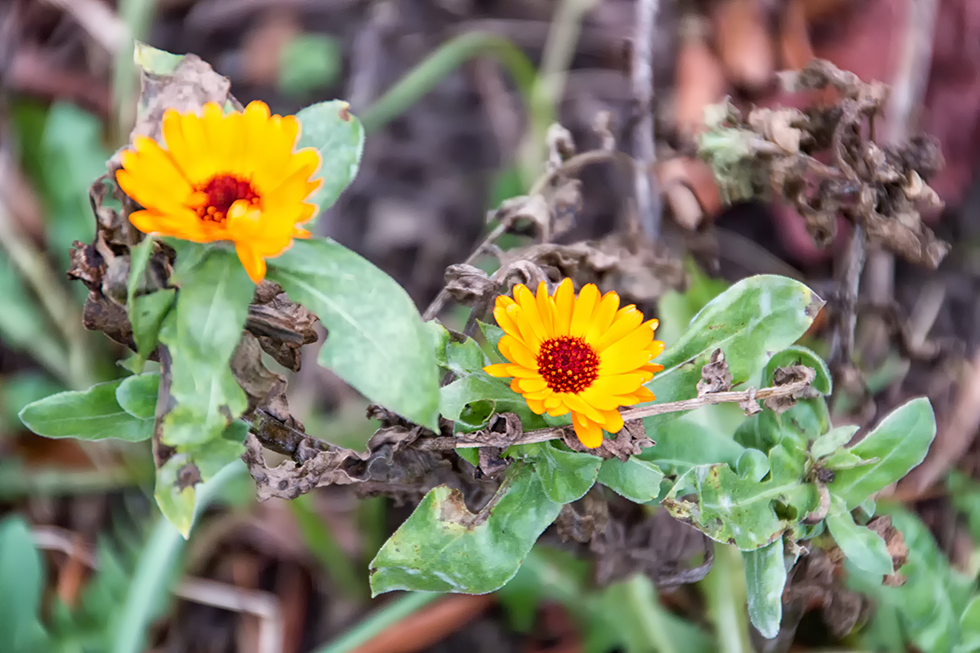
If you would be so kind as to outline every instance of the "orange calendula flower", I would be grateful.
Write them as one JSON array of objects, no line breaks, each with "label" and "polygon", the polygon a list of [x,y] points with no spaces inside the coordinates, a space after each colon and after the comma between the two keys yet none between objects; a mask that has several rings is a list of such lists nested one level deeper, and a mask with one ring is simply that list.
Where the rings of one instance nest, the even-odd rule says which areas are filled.
[{"label": "orange calendula flower", "polygon": [[522,394],[533,412],[558,416],[571,412],[575,433],[583,445],[592,448],[601,446],[604,431],[616,434],[625,424],[617,408],[653,400],[655,395],[642,385],[664,368],[649,361],[664,351],[664,343],[653,340],[658,320],[643,321],[643,314],[632,305],[621,308],[618,293],[609,292],[601,296],[595,284],[585,285],[576,298],[571,279],[564,279],[551,297],[544,282],[539,284],[536,295],[523,285],[514,286],[513,297],[498,296],[494,311],[496,322],[505,332],[498,344],[499,352],[511,362],[487,366],[484,370],[493,377],[513,377],[511,389]]},{"label": "orange calendula flower", "polygon": [[317,205],[304,201],[321,186],[321,180],[310,180],[321,164],[320,154],[312,147],[294,151],[301,125],[295,116],[271,116],[266,103],[251,102],[244,111],[225,114],[217,103],[207,103],[200,115],[167,110],[162,122],[163,144],[144,136],[135,137],[132,150],[123,151],[116,179],[122,190],[145,209],[131,213],[130,220],[141,232],[199,242],[231,241],[249,277],[257,284],[265,278],[267,258],[277,257],[291,245],[293,238],[309,238],[310,232],[300,226],[314,217]]}]

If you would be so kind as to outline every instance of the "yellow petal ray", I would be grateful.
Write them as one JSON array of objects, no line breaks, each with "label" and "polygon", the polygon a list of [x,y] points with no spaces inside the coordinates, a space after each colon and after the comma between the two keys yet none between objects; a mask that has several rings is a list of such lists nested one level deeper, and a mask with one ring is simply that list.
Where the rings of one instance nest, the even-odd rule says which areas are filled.
[{"label": "yellow petal ray", "polygon": [[482,370],[491,376],[501,378],[514,376],[509,372],[510,365],[503,363],[501,364],[495,364],[484,367]]},{"label": "yellow petal ray", "polygon": [[547,413],[551,416],[555,417],[565,415],[571,412],[569,408],[563,404],[559,403],[557,406],[547,409]]},{"label": "yellow petal ray", "polygon": [[617,293],[613,292],[608,292],[601,299],[593,317],[592,322],[584,338],[587,343],[592,344],[598,341],[601,337],[611,326],[615,318],[619,307],[620,299]]},{"label": "yellow petal ray", "polygon": [[538,339],[543,342],[551,336],[546,330],[542,319],[538,311],[537,304],[534,296],[527,287],[522,284],[519,284],[514,287],[514,297],[520,307],[523,314],[524,320],[531,328]]},{"label": "yellow petal ray", "polygon": [[617,375],[635,371],[642,367],[649,359],[647,352],[642,351],[624,352],[612,357],[607,357],[604,352],[600,361],[599,370],[600,376],[613,375]]},{"label": "yellow petal ray", "polygon": [[530,320],[527,319],[522,306],[515,304],[507,307],[506,311],[508,315],[518,327],[521,339],[533,355],[536,356],[541,346],[542,340],[532,325]]},{"label": "yellow petal ray", "polygon": [[616,410],[609,410],[607,411],[603,411],[603,415],[605,419],[604,429],[612,434],[618,433],[624,427],[624,422],[620,413]]},{"label": "yellow petal ray", "polygon": [[542,378],[531,378],[527,379],[518,379],[521,392],[534,392],[542,390],[547,386],[547,382]]},{"label": "yellow petal ray", "polygon": [[573,411],[572,413],[574,429],[577,437],[582,444],[589,448],[598,448],[603,442],[602,428],[597,424],[580,414]]},{"label": "yellow petal ray", "polygon": [[517,325],[506,312],[506,307],[498,301],[493,311],[494,318],[498,326],[507,334],[519,339],[523,342],[519,329]]},{"label": "yellow petal ray", "polygon": [[633,392],[645,382],[651,378],[651,375],[639,373],[626,373],[617,375],[601,376],[597,378],[586,392],[591,391],[595,393],[600,393],[612,395],[617,394],[628,394]]},{"label": "yellow petal ray", "polygon": [[517,393],[521,393],[522,389],[518,378],[514,378],[510,384],[510,388],[513,392]]},{"label": "yellow petal ray", "polygon": [[580,292],[576,301],[569,330],[569,335],[576,337],[581,337],[585,335],[590,325],[590,321],[599,299],[599,292],[597,287],[593,284],[587,284]]},{"label": "yellow petal ray", "polygon": [[555,318],[555,310],[554,303],[551,297],[548,293],[546,282],[541,281],[538,286],[535,299],[538,311],[544,325],[547,339],[555,336],[555,328],[554,324]]},{"label": "yellow petal ray", "polygon": [[512,336],[503,335],[498,343],[498,347],[502,355],[511,361],[529,369],[537,369],[537,364],[534,357],[525,345]]},{"label": "yellow petal ray", "polygon": [[604,361],[621,357],[627,355],[637,353],[641,354],[645,357],[639,365],[646,364],[650,358],[650,354],[646,350],[653,340],[653,334],[652,330],[641,327],[631,332],[615,343],[605,348],[601,353],[601,359]]},{"label": "yellow petal ray", "polygon": [[245,244],[241,243],[236,243],[236,253],[241,261],[250,279],[257,285],[263,281],[266,273],[266,263],[264,259],[256,254],[252,248]]},{"label": "yellow petal ray", "polygon": [[509,364],[507,368],[511,376],[523,378],[540,378],[540,374],[536,368],[532,369],[518,364]]},{"label": "yellow petal ray", "polygon": [[527,403],[529,407],[534,413],[539,415],[543,414],[546,410],[542,401],[530,399],[526,399]]},{"label": "yellow petal ray", "polygon": [[601,412],[587,403],[580,396],[570,393],[563,393],[561,397],[563,401],[571,410],[582,414],[601,425],[605,421]]},{"label": "yellow petal ray", "polygon": [[610,327],[593,345],[596,350],[601,353],[605,348],[619,340],[641,325],[643,320],[642,314],[632,305],[619,309],[613,323]]},{"label": "yellow petal ray", "polygon": [[556,394],[552,394],[544,400],[544,404],[546,409],[557,409],[557,408],[565,405],[560,396]]},{"label": "yellow petal ray", "polygon": [[568,335],[575,303],[574,287],[571,279],[567,278],[561,282],[556,290],[554,297],[555,307],[555,336]]}]

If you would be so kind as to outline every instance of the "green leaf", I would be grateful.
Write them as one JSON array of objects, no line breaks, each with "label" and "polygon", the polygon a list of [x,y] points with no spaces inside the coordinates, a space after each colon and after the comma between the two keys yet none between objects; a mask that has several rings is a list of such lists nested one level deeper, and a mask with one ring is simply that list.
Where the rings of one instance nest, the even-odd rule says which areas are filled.
[{"label": "green leaf", "polygon": [[564,450],[547,442],[541,444],[513,447],[507,451],[509,456],[516,450],[520,450],[519,457],[532,462],[546,494],[550,500],[561,504],[574,502],[584,496],[595,483],[602,459],[590,454]]},{"label": "green leaf", "polygon": [[5,375],[0,383],[0,439],[6,435],[14,435],[23,427],[17,416],[23,408],[29,404],[64,390],[64,386],[52,379],[46,374],[38,370],[24,371]]},{"label": "green leaf", "polygon": [[269,261],[269,279],[280,284],[292,300],[303,305],[318,316],[328,329],[328,336],[319,353],[318,362],[333,371],[369,399],[417,423],[438,431],[439,386],[438,371],[431,343],[414,303],[408,295],[392,278],[363,258],[334,241],[325,238],[294,242],[293,247],[280,257]]},{"label": "green leaf", "polygon": [[135,366],[137,371],[142,371],[143,365],[156,348],[160,329],[163,321],[174,304],[176,293],[175,289],[166,289],[139,296],[138,292],[144,282],[145,272],[153,252],[154,238],[148,235],[137,245],[131,249],[130,260],[130,273],[127,282],[127,305],[128,313],[138,351],[138,358]]},{"label": "green leaf", "polygon": [[197,481],[197,474],[193,472],[191,457],[185,453],[177,453],[169,458],[157,471],[156,484],[154,495],[161,512],[186,540],[189,535],[195,512],[196,495],[194,483],[181,480],[184,475]]},{"label": "green leaf", "polygon": [[283,47],[280,54],[279,86],[284,94],[292,96],[305,96],[319,89],[328,87],[336,80],[342,69],[343,57],[342,47],[338,40],[330,36],[322,34],[301,34],[291,38]]},{"label": "green leaf", "polygon": [[980,595],[976,595],[963,612],[960,618],[960,626],[962,631],[960,643],[955,650],[956,653],[975,653],[980,650]]},{"label": "green leaf", "polygon": [[0,650],[12,653],[32,653],[43,650],[44,632],[39,621],[42,594],[45,586],[44,569],[41,557],[35,545],[28,523],[21,516],[9,516],[0,523]]},{"label": "green leaf", "polygon": [[856,524],[851,515],[842,504],[844,503],[837,498],[836,505],[826,519],[827,526],[835,541],[848,560],[858,567],[872,574],[880,576],[891,574],[894,570],[891,556],[884,541],[878,534],[866,527]]},{"label": "green leaf", "polygon": [[[510,390],[510,381],[490,376],[482,370],[463,377],[440,389],[440,412],[445,418],[456,421],[461,430],[477,430],[484,427],[493,413],[513,412],[519,416],[525,431],[548,426],[543,417],[535,414],[531,411],[522,395]],[[478,407],[476,413],[483,421],[473,419],[473,414],[467,414],[467,407]]]},{"label": "green leaf", "polygon": [[655,463],[664,473],[671,476],[682,475],[693,467],[699,465],[718,463],[727,463],[734,467],[738,459],[745,450],[743,446],[714,429],[708,428],[687,418],[683,418],[664,424],[658,429],[656,445],[643,450],[638,458]]},{"label": "green leaf", "polygon": [[540,534],[555,520],[562,506],[547,497],[538,476],[528,464],[516,462],[509,469],[503,483],[489,503],[476,513],[469,512],[459,491],[443,485],[431,490],[412,514],[387,541],[371,564],[371,588],[374,595],[398,589],[481,594],[497,590],[513,577]]},{"label": "green leaf", "polygon": [[484,337],[498,355],[500,355],[497,345],[504,332],[499,326],[493,324],[485,323],[478,321],[479,326]]},{"label": "green leaf", "polygon": [[356,176],[363,150],[365,135],[363,127],[359,120],[348,111],[349,103],[337,100],[310,105],[295,114],[302,126],[297,148],[312,147],[320,152],[322,163],[317,175],[323,180],[323,184],[310,200],[319,207],[321,213],[331,207]]},{"label": "green leaf", "polygon": [[654,500],[660,495],[660,486],[665,474],[653,463],[631,456],[626,462],[613,458],[603,461],[598,474],[598,481],[622,496],[636,503],[646,503]]},{"label": "green leaf", "polygon": [[160,373],[148,373],[124,378],[115,392],[117,403],[128,413],[134,417],[146,420],[154,420],[156,411],[160,380]]},{"label": "green leaf", "polygon": [[145,71],[157,75],[172,75],[184,57],[184,55],[178,55],[152,47],[145,43],[136,40],[134,50],[134,62]]},{"label": "green leaf", "polygon": [[965,518],[974,541],[980,543],[980,483],[963,473],[953,469],[947,478],[947,488],[954,507]]},{"label": "green leaf", "polygon": [[440,324],[434,321],[423,323],[432,341],[436,359],[438,365],[459,375],[463,375],[479,371],[490,363],[480,346],[471,338],[463,336],[463,340],[461,341]]},{"label": "green leaf", "polygon": [[221,436],[196,446],[178,448],[178,452],[188,455],[191,461],[197,466],[202,482],[207,482],[230,463],[241,457],[245,452],[244,440],[248,431],[248,426],[245,422],[238,420],[229,425]]},{"label": "green leaf", "polygon": [[[728,464],[702,465],[693,468],[679,478],[663,502],[664,507],[676,518],[689,523],[716,541],[732,544],[743,550],[753,550],[769,544],[816,507],[818,493],[813,485],[803,482],[800,462],[796,460],[781,446],[776,446],[769,453],[770,476],[763,482],[738,476]],[[694,502],[677,498],[678,491],[692,485],[697,496]]]},{"label": "green leaf", "polygon": [[209,248],[209,252],[192,267],[175,274],[181,287],[174,309],[165,320],[160,331],[160,341],[167,345],[172,360],[170,394],[176,404],[164,420],[163,441],[172,446],[200,444],[217,436],[247,408],[247,399],[231,371],[229,363],[240,338],[247,313],[255,288],[238,259],[232,252],[222,248]]},{"label": "green leaf", "polygon": [[935,418],[929,399],[919,397],[893,410],[868,436],[846,451],[865,459],[878,458],[875,463],[854,468],[837,471],[835,478],[828,486],[832,494],[844,499],[848,510],[853,509],[868,497],[902,478],[924,459],[936,432]]},{"label": "green leaf", "polygon": [[784,546],[782,537],[759,549],[743,552],[746,580],[749,618],[756,629],[767,639],[773,639],[778,635],[782,616],[782,597],[787,578],[787,572],[784,557]]},{"label": "green leaf", "polygon": [[[865,649],[882,650],[871,637],[894,635],[896,630],[907,639],[902,651],[914,646],[919,650],[931,653],[951,653],[961,640],[960,617],[976,591],[976,582],[951,568],[946,555],[938,547],[929,529],[914,515],[898,507],[882,504],[879,512],[891,515],[893,524],[902,534],[909,551],[907,564],[899,571],[908,579],[902,587],[883,587],[881,575],[863,571],[850,559],[845,560],[847,572],[847,586],[874,599],[878,607],[871,624],[861,634],[868,633],[865,639]],[[879,625],[879,620],[891,616],[898,623]]]},{"label": "green leaf", "polygon": [[767,455],[761,451],[754,449],[746,449],[738,459],[734,468],[736,472],[741,478],[757,482],[762,480],[765,475],[770,472],[769,461]]},{"label": "green leaf", "polygon": [[814,460],[820,459],[830,455],[848,443],[859,429],[859,427],[854,425],[848,425],[833,429],[816,439],[811,446],[811,455]]},{"label": "green leaf", "polygon": [[[804,285],[794,280],[774,275],[759,275],[742,280],[715,298],[696,315],[682,336],[655,361],[665,367],[648,385],[661,403],[696,397],[702,367],[715,349],[723,349],[735,385],[748,382],[756,376],[770,358],[772,352],[784,349],[804,334],[823,305],[824,301]],[[644,422],[648,435],[659,440],[658,426],[680,415],[671,413],[645,418]]]},{"label": "green leaf", "polygon": [[117,401],[116,392],[123,380],[94,385],[86,391],[69,391],[50,396],[28,405],[20,413],[19,417],[28,428],[39,435],[52,438],[71,437],[88,440],[112,438],[135,442],[146,440],[152,436],[154,420],[136,418],[124,410]]}]

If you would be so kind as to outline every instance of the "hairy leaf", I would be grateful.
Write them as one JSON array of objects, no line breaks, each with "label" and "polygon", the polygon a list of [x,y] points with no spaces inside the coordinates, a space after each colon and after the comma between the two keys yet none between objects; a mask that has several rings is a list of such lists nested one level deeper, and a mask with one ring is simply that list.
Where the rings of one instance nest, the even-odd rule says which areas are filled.
[{"label": "hairy leaf", "polygon": [[371,564],[371,587],[374,595],[398,589],[481,594],[497,590],[514,576],[539,535],[555,520],[562,506],[548,498],[538,476],[530,465],[518,461],[510,467],[503,483],[488,505],[473,514],[465,505],[460,492],[441,485],[430,491],[413,513],[384,545]]},{"label": "hairy leaf", "polygon": [[780,538],[761,548],[743,552],[745,569],[749,616],[756,629],[767,639],[775,638],[779,632],[782,615],[782,597],[787,578],[787,572],[785,564],[783,540]]},{"label": "hairy leaf", "polygon": [[247,408],[247,399],[231,371],[229,363],[240,338],[247,313],[255,288],[235,254],[224,248],[210,247],[200,259],[193,253],[201,248],[183,248],[178,251],[178,259],[187,252],[195,262],[179,266],[175,272],[180,288],[176,304],[160,329],[160,341],[167,345],[172,360],[170,393],[176,405],[165,417],[162,440],[172,446],[200,444],[220,435],[225,428]]},{"label": "hairy leaf", "polygon": [[935,418],[929,399],[919,397],[893,410],[868,436],[846,451],[866,460],[877,458],[877,462],[848,469],[837,471],[835,478],[828,486],[832,494],[844,499],[848,510],[853,509],[868,497],[902,478],[924,459],[936,432]]},{"label": "hairy leaf", "polygon": [[269,279],[281,285],[291,298],[316,314],[328,329],[328,336],[319,354],[318,362],[333,371],[369,399],[417,423],[438,431],[439,386],[438,371],[430,340],[412,299],[391,277],[362,257],[332,240],[314,239],[306,241],[296,241],[291,249],[278,258],[269,261]]},{"label": "hairy leaf", "polygon": [[42,436],[54,438],[71,437],[88,440],[112,438],[135,442],[148,439],[152,436],[154,422],[152,418],[142,419],[127,412],[117,401],[117,390],[124,380],[118,380],[95,385],[84,391],[69,391],[49,396],[24,407],[19,416],[22,422],[32,431]]}]

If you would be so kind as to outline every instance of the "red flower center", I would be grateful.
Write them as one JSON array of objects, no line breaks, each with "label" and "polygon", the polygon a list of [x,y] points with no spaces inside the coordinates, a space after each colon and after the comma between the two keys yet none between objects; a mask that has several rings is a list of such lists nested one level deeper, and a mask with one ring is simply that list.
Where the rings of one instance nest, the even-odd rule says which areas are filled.
[{"label": "red flower center", "polygon": [[215,222],[223,222],[231,206],[238,200],[245,200],[254,204],[259,201],[259,197],[249,182],[230,175],[220,175],[214,177],[204,186],[199,190],[207,195],[207,202],[197,210],[199,217],[203,219]]},{"label": "red flower center", "polygon": [[577,393],[587,389],[598,376],[599,358],[594,349],[578,337],[562,336],[545,341],[542,345],[536,360],[540,373],[551,389],[555,392]]}]

